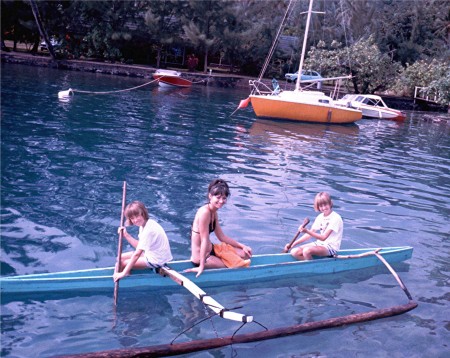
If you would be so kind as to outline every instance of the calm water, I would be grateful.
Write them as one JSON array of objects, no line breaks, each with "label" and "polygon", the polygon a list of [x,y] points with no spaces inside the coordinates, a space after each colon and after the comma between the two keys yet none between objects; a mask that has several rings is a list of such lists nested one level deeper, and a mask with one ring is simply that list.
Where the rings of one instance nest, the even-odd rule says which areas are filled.
[{"label": "calm water", "polygon": [[[112,91],[141,85],[143,80],[2,64],[1,173],[1,275],[37,273],[110,266],[115,262],[123,180],[128,182],[127,199],[145,201],[152,215],[167,230],[176,260],[189,258],[189,228],[196,210],[205,200],[207,184],[219,176],[230,182],[232,196],[220,216],[225,233],[253,247],[255,253],[279,252],[292,237],[304,216],[315,217],[312,205],[315,193],[328,190],[334,199],[335,209],[345,220],[343,248],[413,245],[413,259],[395,267],[419,306],[407,314],[378,321],[261,342],[243,344],[190,355],[196,357],[443,357],[449,355],[450,327],[448,320],[450,241],[450,127],[447,123],[431,121],[437,114],[409,112],[406,123],[364,120],[353,126],[330,126],[258,120],[249,108],[230,116],[247,91],[202,87],[167,91],[151,86],[130,92],[96,96],[77,94],[68,103],[58,101],[57,92],[71,88],[90,91]],[[40,295],[29,297],[1,297],[2,357],[42,357],[168,343],[179,333],[207,315],[199,302],[182,289],[156,293],[146,290],[120,291],[116,317],[113,312],[112,292],[80,293],[76,296]],[[388,271],[381,269],[261,284],[213,288],[207,291],[227,307],[243,306],[242,310],[270,329],[406,303],[406,297]],[[178,341],[232,335],[239,325],[216,318],[198,325],[180,337]],[[254,325],[246,325],[240,333],[258,330]]]}]

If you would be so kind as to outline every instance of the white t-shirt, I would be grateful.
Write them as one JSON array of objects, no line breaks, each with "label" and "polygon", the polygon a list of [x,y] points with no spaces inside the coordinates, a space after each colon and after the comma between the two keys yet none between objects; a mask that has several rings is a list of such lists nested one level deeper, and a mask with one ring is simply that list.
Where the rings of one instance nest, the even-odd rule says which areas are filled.
[{"label": "white t-shirt", "polygon": [[320,230],[320,234],[324,234],[327,229],[331,229],[332,231],[328,238],[325,241],[317,240],[318,242],[327,244],[336,251],[339,251],[343,235],[343,221],[340,215],[333,211],[326,218],[323,213],[319,214],[312,225],[311,230],[315,231]]},{"label": "white t-shirt", "polygon": [[144,255],[149,262],[153,264],[162,266],[173,259],[170,248],[169,242],[166,234],[164,230],[156,221],[149,219],[144,227],[139,227],[139,240],[138,244],[136,248],[144,251]]}]

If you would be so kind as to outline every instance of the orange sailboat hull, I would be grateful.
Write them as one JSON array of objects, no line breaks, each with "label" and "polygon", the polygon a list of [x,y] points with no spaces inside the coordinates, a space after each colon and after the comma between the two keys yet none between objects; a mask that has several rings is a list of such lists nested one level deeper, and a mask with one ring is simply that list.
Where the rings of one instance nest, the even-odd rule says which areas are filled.
[{"label": "orange sailboat hull", "polygon": [[[320,123],[330,123],[339,124],[354,123],[362,118],[362,111],[335,106],[330,98],[329,102],[326,96],[318,92],[309,94],[305,92],[301,92],[297,93],[293,92],[284,97],[283,92],[279,95],[250,95],[252,106],[257,117],[266,118],[291,120],[296,121]],[[313,100],[315,96],[318,100]]]},{"label": "orange sailboat hull", "polygon": [[[362,118],[362,111],[351,108],[337,107],[332,98],[319,91],[307,91],[300,87],[301,77],[296,83],[295,90],[281,90],[276,79],[272,79],[272,88],[262,82],[262,75],[267,67],[265,66],[258,80],[250,80],[249,84],[252,89],[250,97],[253,108],[256,116],[263,118],[278,119],[317,123],[329,123],[342,124],[353,123]],[[313,0],[310,0],[300,60],[299,64],[298,75],[302,74],[308,34],[313,4]],[[349,78],[349,76],[328,78],[327,80],[338,80]],[[285,19],[291,9],[292,2],[290,2],[286,11]],[[313,80],[312,83],[316,82],[320,83],[325,79],[321,77]],[[267,60],[266,65],[268,63],[272,54],[272,49]],[[283,20],[280,29],[284,26],[284,18]],[[303,82],[312,82],[304,80]]]}]

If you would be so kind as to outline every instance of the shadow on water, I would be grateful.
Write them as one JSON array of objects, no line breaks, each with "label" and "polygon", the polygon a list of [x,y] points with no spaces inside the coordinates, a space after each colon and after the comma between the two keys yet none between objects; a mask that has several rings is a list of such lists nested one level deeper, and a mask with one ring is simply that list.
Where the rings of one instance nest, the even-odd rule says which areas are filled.
[{"label": "shadow on water", "polygon": [[352,136],[357,137],[359,132],[359,128],[357,124],[354,123],[345,125],[332,125],[322,124],[306,123],[290,121],[277,121],[265,119],[256,119],[251,126],[248,133],[253,136],[262,135],[279,135],[288,138],[290,137],[302,140],[322,138],[327,135],[332,135]]}]

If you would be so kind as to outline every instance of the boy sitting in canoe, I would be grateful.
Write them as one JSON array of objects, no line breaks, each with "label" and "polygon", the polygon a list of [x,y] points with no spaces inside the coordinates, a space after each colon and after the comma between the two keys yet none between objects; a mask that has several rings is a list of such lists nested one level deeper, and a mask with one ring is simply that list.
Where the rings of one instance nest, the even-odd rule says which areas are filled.
[{"label": "boy sitting in canoe", "polygon": [[[191,261],[196,267],[185,271],[187,272],[197,272],[196,277],[199,277],[205,268],[241,267],[250,265],[250,258],[252,255],[252,249],[248,246],[241,244],[223,233],[219,221],[218,214],[218,210],[224,206],[230,193],[229,187],[225,181],[221,179],[216,179],[211,182],[208,188],[208,203],[199,208],[196,214],[192,225],[191,234]],[[213,245],[210,239],[210,233],[214,232],[216,236],[222,243]]]},{"label": "boy sitting in canoe", "polygon": [[118,232],[122,231],[123,235],[128,242],[135,248],[135,252],[128,252],[121,255],[121,267],[124,267],[123,271],[114,273],[114,282],[130,274],[131,269],[160,268],[173,259],[167,236],[164,230],[156,221],[149,219],[149,215],[147,209],[144,204],[138,201],[135,201],[127,205],[124,212],[126,219],[126,225],[135,225],[139,227],[139,240],[132,237],[127,231],[125,227],[119,227]]},{"label": "boy sitting in canoe", "polygon": [[314,203],[314,208],[316,212],[321,212],[316,218],[310,230],[301,225],[297,231],[305,233],[291,245],[287,244],[285,247],[285,252],[289,252],[289,249],[302,243],[312,238],[317,240],[311,243],[306,244],[292,250],[291,255],[298,260],[311,260],[313,256],[324,256],[333,257],[340,248],[343,234],[343,220],[339,214],[332,210],[333,204],[330,195],[325,192],[321,192],[316,195]]}]

